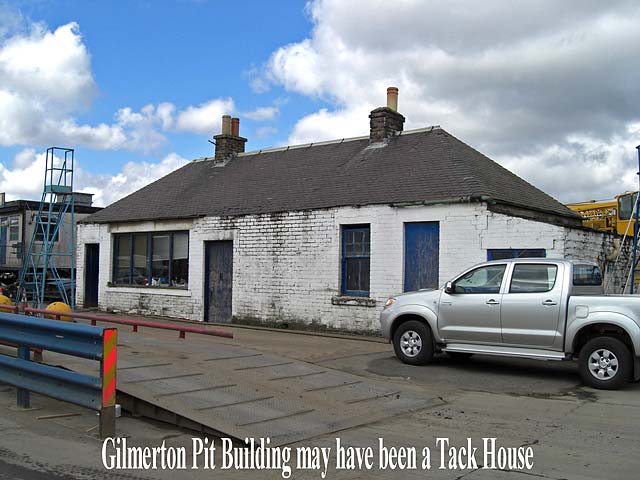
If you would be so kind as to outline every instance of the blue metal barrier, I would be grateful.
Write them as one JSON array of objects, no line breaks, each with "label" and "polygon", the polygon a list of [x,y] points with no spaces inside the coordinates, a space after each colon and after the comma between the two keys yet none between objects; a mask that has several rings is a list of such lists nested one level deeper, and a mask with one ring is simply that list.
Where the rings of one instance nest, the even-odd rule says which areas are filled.
[{"label": "blue metal barrier", "polygon": [[[0,381],[18,387],[17,402],[19,407],[28,408],[30,403],[29,395],[31,391],[101,412],[99,429],[101,438],[115,436],[115,394],[116,372],[116,351],[117,329],[89,326],[8,313],[0,313],[0,342],[10,343],[18,347],[18,357],[0,354]],[[100,374],[96,377],[30,361],[30,348],[37,348],[92,360],[100,361]]]}]

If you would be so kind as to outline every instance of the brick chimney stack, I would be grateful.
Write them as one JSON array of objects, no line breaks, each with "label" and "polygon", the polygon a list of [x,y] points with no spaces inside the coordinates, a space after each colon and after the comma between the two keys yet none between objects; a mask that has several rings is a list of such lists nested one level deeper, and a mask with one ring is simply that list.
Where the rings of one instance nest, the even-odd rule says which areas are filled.
[{"label": "brick chimney stack", "polygon": [[389,87],[387,90],[387,106],[377,108],[371,111],[369,116],[370,120],[370,143],[379,143],[384,141],[402,131],[405,117],[397,112],[398,92],[398,87]]},{"label": "brick chimney stack", "polygon": [[245,145],[247,139],[239,136],[239,118],[232,118],[228,115],[222,115],[222,132],[219,134],[214,136],[215,146],[215,160],[225,160],[229,158],[245,151]]}]

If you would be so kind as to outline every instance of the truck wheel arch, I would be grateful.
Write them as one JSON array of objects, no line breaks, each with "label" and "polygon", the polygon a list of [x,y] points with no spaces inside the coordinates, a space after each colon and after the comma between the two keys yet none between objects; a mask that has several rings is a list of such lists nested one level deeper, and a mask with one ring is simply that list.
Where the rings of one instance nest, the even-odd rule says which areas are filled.
[{"label": "truck wheel arch", "polygon": [[631,353],[635,356],[635,348],[630,334],[625,328],[616,323],[611,323],[604,321],[587,324],[581,327],[575,334],[572,344],[571,352],[576,355],[578,355],[582,347],[592,338],[603,336],[609,336],[620,339],[629,349]]},{"label": "truck wheel arch", "polygon": [[400,325],[408,321],[415,320],[425,324],[431,331],[432,336],[435,338],[437,335],[437,331],[434,324],[427,318],[424,315],[415,313],[402,313],[396,317],[393,321],[390,332],[390,338],[393,339],[396,332]]}]

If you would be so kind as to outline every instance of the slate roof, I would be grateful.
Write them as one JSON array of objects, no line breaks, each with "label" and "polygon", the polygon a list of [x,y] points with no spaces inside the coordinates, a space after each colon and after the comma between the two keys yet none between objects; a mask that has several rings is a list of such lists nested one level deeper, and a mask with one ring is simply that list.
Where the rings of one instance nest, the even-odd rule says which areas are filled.
[{"label": "slate roof", "polygon": [[338,206],[448,201],[477,201],[490,199],[494,202],[572,219],[580,218],[562,204],[440,128],[404,132],[390,139],[386,146],[369,146],[369,137],[240,154],[221,167],[211,159],[196,160],[84,219],[84,223],[103,223],[213,216],[230,216],[325,208]]}]

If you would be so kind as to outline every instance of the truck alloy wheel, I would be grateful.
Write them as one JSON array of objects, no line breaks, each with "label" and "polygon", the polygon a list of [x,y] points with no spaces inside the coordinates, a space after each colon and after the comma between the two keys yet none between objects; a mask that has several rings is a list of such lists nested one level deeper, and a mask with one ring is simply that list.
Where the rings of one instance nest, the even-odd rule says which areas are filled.
[{"label": "truck alloy wheel", "polygon": [[432,359],[434,350],[431,332],[428,326],[419,321],[412,320],[401,324],[398,328],[394,335],[393,342],[394,348],[396,355],[402,362],[413,365],[420,365],[428,363]]},{"label": "truck alloy wheel", "polygon": [[594,351],[590,356],[588,360],[589,370],[593,376],[600,380],[611,380],[618,372],[619,363],[617,358],[613,352],[603,348]]},{"label": "truck alloy wheel", "polygon": [[596,337],[587,342],[581,350],[578,363],[580,374],[584,383],[597,389],[616,389],[621,387],[630,379],[632,363],[631,353],[625,344],[616,338],[610,337]]},{"label": "truck alloy wheel", "polygon": [[422,348],[422,339],[418,333],[412,330],[407,330],[402,336],[400,342],[400,347],[405,355],[409,357],[413,357],[417,356]]}]

